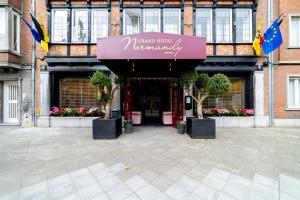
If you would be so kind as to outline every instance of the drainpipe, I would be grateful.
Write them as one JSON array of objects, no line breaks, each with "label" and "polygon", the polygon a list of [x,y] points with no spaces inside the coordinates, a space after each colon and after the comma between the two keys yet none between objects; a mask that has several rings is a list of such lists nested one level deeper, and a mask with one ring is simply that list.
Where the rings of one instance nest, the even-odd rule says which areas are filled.
[{"label": "drainpipe", "polygon": [[[32,102],[32,125],[34,126],[36,125],[35,114],[35,74],[36,56],[36,50],[35,41],[33,37],[32,38],[32,63],[31,68],[32,72],[31,77],[31,84]],[[33,16],[35,17],[36,12],[35,8],[36,4],[36,0],[32,0],[31,11]]]},{"label": "drainpipe", "polygon": [[[268,66],[269,74],[269,126],[273,126],[274,124],[274,73],[273,75],[274,69],[273,70],[274,57],[273,52],[271,52],[268,56],[269,62]],[[270,27],[272,23],[273,19],[273,0],[268,0],[268,26]]]}]

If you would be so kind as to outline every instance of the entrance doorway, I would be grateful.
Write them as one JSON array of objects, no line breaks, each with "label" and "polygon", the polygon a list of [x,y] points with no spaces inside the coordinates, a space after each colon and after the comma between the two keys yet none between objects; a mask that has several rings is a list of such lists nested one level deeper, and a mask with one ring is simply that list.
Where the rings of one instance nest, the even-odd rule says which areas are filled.
[{"label": "entrance doorway", "polygon": [[172,125],[176,124],[177,120],[181,119],[183,114],[182,111],[182,89],[183,88],[179,87],[178,80],[173,78],[130,78],[126,80],[125,93],[125,118],[132,119],[134,124],[155,124]]},{"label": "entrance doorway", "polygon": [[18,116],[19,118],[18,101],[18,82],[16,81],[5,81],[3,84],[3,122],[6,123],[16,123],[19,121]]}]

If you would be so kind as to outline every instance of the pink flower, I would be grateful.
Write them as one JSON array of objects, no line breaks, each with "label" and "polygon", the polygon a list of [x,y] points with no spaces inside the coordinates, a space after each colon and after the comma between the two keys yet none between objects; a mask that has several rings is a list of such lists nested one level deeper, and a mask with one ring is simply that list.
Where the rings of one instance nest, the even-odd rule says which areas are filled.
[{"label": "pink flower", "polygon": [[255,113],[254,109],[241,109],[241,113],[243,113],[245,115],[250,116],[254,116],[255,114]]},{"label": "pink flower", "polygon": [[53,113],[58,113],[60,110],[58,107],[54,106],[52,108]]},{"label": "pink flower", "polygon": [[81,113],[85,113],[86,111],[86,109],[81,107],[80,109],[79,107],[79,112]]}]

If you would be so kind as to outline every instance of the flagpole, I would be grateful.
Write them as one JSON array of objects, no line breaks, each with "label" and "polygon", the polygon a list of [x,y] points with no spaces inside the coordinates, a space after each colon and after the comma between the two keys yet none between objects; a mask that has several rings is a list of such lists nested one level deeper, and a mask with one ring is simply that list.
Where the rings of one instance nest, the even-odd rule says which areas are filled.
[{"label": "flagpole", "polygon": [[[32,62],[31,71],[32,69],[31,79],[32,89],[31,87],[32,99],[32,126],[34,126],[36,125],[35,114],[35,74],[36,56],[36,45],[35,40],[32,36]],[[36,2],[35,0],[32,0],[31,10],[34,16],[35,16],[36,11],[35,10],[36,4],[35,6]]]},{"label": "flagpole", "polygon": [[[274,124],[274,73],[273,65],[274,61],[274,56],[273,51],[269,54],[268,58],[269,62],[268,66],[269,70],[269,126],[273,126]],[[269,27],[271,26],[273,19],[273,4],[272,0],[268,0],[268,23]]]}]

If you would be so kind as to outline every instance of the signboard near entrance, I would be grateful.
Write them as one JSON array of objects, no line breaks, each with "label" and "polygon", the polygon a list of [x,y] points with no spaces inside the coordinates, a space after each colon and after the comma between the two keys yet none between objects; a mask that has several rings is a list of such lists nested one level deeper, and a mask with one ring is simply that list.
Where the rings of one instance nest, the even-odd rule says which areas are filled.
[{"label": "signboard near entrance", "polygon": [[202,60],[206,59],[206,42],[205,38],[201,37],[191,36],[172,34],[153,32],[144,33],[121,36],[117,37],[113,37],[102,39],[98,39],[97,44],[97,58],[100,60],[126,60],[157,59],[185,59]]}]

